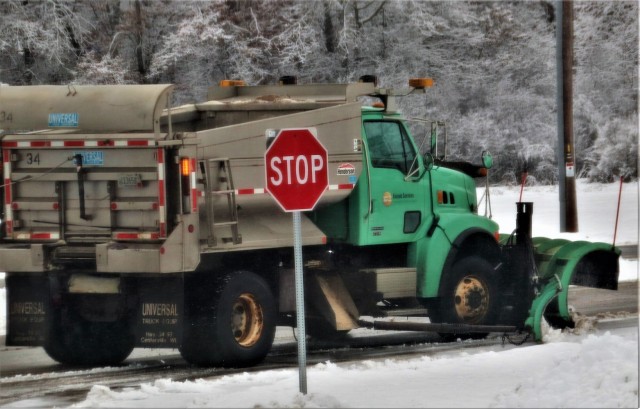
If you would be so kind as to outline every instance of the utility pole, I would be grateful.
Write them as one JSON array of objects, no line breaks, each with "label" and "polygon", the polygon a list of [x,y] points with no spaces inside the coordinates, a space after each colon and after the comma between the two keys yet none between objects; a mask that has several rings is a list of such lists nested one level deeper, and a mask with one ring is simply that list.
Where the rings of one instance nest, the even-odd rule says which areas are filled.
[{"label": "utility pole", "polygon": [[556,4],[556,38],[557,82],[558,168],[560,211],[560,232],[578,232],[578,225],[575,186],[575,157],[573,137],[573,49],[573,5],[571,0],[558,0]]}]

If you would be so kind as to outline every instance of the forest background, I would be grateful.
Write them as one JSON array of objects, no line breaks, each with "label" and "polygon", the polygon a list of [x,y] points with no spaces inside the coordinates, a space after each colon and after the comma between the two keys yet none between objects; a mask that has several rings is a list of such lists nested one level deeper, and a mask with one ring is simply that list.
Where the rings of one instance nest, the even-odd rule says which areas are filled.
[{"label": "forest background", "polygon": [[[479,162],[482,150],[488,150],[494,155],[491,183],[517,185],[526,167],[529,184],[552,184],[557,182],[557,154],[555,1],[285,0],[188,1],[182,0],[0,0],[0,83],[11,85],[60,84],[120,84],[175,83],[174,105],[205,100],[207,87],[225,79],[242,79],[249,84],[274,84],[282,75],[295,75],[300,83],[357,81],[362,74],[376,74],[381,87],[403,87],[411,77],[432,77],[436,84],[424,95],[402,98],[401,107],[405,115],[447,122],[449,157]],[[577,176],[604,182],[623,177],[626,181],[638,179],[638,1],[574,1],[574,133]],[[426,132],[416,130],[418,140]]]}]

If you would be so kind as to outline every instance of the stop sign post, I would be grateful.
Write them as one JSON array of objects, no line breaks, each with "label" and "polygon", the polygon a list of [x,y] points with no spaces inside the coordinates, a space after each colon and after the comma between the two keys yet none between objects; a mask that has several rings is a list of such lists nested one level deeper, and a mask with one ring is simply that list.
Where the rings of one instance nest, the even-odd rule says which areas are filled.
[{"label": "stop sign post", "polygon": [[300,393],[307,394],[306,370],[306,341],[303,272],[301,229],[301,217],[300,212],[312,210],[328,187],[328,158],[327,151],[316,137],[316,130],[313,128],[281,129],[265,153],[265,189],[275,200],[285,212],[293,212],[294,256],[295,274],[296,310],[298,333],[299,382]]}]

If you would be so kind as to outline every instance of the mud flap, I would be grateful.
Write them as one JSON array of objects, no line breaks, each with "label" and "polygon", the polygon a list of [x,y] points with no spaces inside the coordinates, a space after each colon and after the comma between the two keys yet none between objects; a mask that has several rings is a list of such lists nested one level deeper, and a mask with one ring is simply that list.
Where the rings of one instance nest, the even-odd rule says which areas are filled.
[{"label": "mud flap", "polygon": [[157,279],[140,279],[138,283],[139,300],[134,321],[136,342],[136,347],[155,348],[178,348],[182,340],[182,327],[184,319],[184,295],[182,277],[167,277],[161,280]]},{"label": "mud flap", "polygon": [[13,276],[9,275],[6,279],[7,295],[7,331],[6,346],[40,346],[44,344],[46,331],[46,323],[50,310],[49,281],[46,276],[31,276],[27,275]]},{"label": "mud flap", "polygon": [[357,321],[359,314],[354,302],[353,301],[340,276],[336,273],[325,272],[311,273],[305,287],[309,294],[308,301],[334,329],[341,331],[354,329],[360,326]]}]

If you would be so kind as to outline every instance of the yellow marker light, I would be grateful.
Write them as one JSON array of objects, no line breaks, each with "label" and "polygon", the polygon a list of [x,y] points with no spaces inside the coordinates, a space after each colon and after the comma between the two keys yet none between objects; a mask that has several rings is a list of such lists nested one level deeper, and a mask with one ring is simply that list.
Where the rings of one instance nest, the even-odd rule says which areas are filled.
[{"label": "yellow marker light", "polygon": [[189,176],[191,172],[190,165],[190,159],[188,158],[181,158],[180,166],[181,170],[181,175],[184,176],[188,177]]},{"label": "yellow marker light", "polygon": [[429,88],[433,86],[434,82],[432,78],[413,78],[409,79],[409,86],[415,88],[421,89],[425,88]]},{"label": "yellow marker light", "polygon": [[245,84],[246,83],[242,80],[228,80],[224,79],[226,80],[221,80],[219,84],[220,87],[241,86],[244,86]]}]

